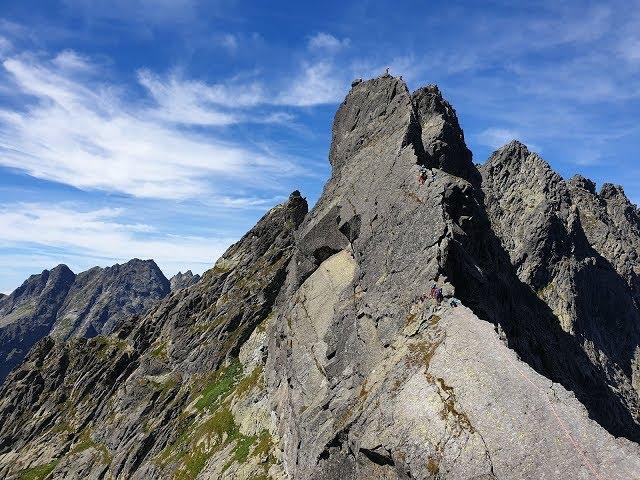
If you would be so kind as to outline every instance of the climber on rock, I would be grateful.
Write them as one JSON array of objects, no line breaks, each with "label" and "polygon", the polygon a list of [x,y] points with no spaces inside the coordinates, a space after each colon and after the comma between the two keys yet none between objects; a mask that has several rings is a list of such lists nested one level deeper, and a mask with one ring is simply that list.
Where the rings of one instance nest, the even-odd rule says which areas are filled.
[{"label": "climber on rock", "polygon": [[435,300],[438,306],[440,305],[444,298],[443,293],[441,288],[437,287],[438,286],[434,283],[430,291],[430,297]]},{"label": "climber on rock", "polygon": [[427,178],[428,173],[428,169],[423,165],[420,166],[420,171],[418,177],[419,184],[422,185],[424,184]]}]

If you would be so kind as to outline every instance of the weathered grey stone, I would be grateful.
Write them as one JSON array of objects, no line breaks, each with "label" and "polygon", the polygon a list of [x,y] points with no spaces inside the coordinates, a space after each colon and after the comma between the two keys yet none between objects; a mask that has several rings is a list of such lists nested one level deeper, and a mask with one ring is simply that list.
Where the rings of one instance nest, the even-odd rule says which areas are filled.
[{"label": "weathered grey stone", "polygon": [[49,333],[56,320],[56,315],[75,279],[73,272],[65,265],[59,265],[50,271],[45,269],[40,275],[33,275],[11,294],[0,299],[0,381],[2,381],[11,370],[21,363],[31,347],[39,340]]},{"label": "weathered grey stone", "polygon": [[[357,84],[338,109],[330,158],[334,171],[317,204],[298,230],[295,263],[290,270],[278,319],[275,322],[266,371],[280,431],[285,471],[293,478],[557,478],[558,472],[577,471],[578,478],[588,478],[592,472],[568,447],[548,462],[546,450],[558,442],[558,425],[551,422],[543,430],[533,415],[544,404],[535,405],[520,393],[523,368],[540,384],[544,374],[572,390],[587,404],[590,415],[602,422],[608,430],[637,438],[632,404],[610,391],[603,365],[589,357],[579,340],[562,329],[558,317],[528,284],[550,276],[548,263],[514,268],[518,254],[525,259],[533,246],[538,258],[560,258],[564,254],[562,236],[546,238],[548,219],[545,194],[527,201],[523,208],[531,217],[515,217],[511,225],[493,223],[494,215],[487,215],[479,178],[452,111],[432,86],[411,95],[400,80],[385,76]],[[479,341],[494,350],[484,350],[482,360],[498,351],[509,352],[513,364],[486,365],[486,381],[494,380],[503,391],[479,392],[472,366],[475,357],[450,357],[449,373],[432,373],[430,363],[450,338],[456,345],[468,345],[455,320],[435,327],[442,319],[419,301],[434,281],[450,294],[454,294],[476,314],[496,324],[508,342],[536,371],[517,361],[488,323]],[[586,417],[583,408],[570,393],[563,401],[577,423],[577,434],[602,439],[602,445],[612,442],[599,453],[599,439],[588,446],[601,464],[598,471],[624,478],[638,469],[638,451],[628,443],[629,453],[614,457],[604,455],[615,443],[613,436]],[[521,414],[523,421],[504,420],[510,426],[494,445],[488,445],[483,428],[470,421],[475,400],[487,395],[480,405],[499,402],[499,415]],[[562,180],[533,157],[526,166],[513,166],[525,176],[528,173],[562,210],[568,194],[548,187]],[[352,258],[348,270],[356,273],[349,285],[321,279],[336,258]],[[458,396],[444,377],[457,376],[460,389],[468,382],[470,403],[463,407],[456,404]],[[525,438],[521,452],[532,452],[525,469],[508,438]],[[484,324],[467,310],[451,310],[452,319],[467,311],[464,318],[478,328]],[[526,158],[524,145],[513,143],[504,156]],[[505,247],[490,228],[503,226],[505,234],[514,243]],[[309,296],[326,299],[322,312],[309,307]],[[339,227],[357,217],[357,236]],[[418,177],[421,164],[432,167],[423,184]],[[529,236],[539,233],[542,244],[526,245]],[[503,370],[509,381],[496,378],[495,370]],[[511,228],[520,227],[516,235],[507,235]],[[526,220],[536,220],[530,232]]]},{"label": "weathered grey stone", "polygon": [[600,196],[596,195],[593,182],[578,176],[567,182],[554,172],[545,161],[518,142],[512,142],[496,152],[482,168],[485,201],[493,229],[500,238],[521,280],[531,287],[552,310],[563,330],[577,339],[589,362],[597,368],[597,375],[613,388],[632,418],[627,421],[628,427],[613,430],[636,439],[640,420],[640,390],[636,388],[640,337],[640,313],[637,308],[635,262],[628,257],[621,261],[619,257],[622,251],[637,252],[640,245],[640,223],[635,209],[626,198],[620,188],[610,185],[604,186]]},{"label": "weathered grey stone", "polygon": [[78,274],[63,304],[57,314],[55,323],[50,334],[56,338],[65,339],[74,336],[92,337],[99,334],[110,334],[120,322],[129,317],[145,313],[149,308],[167,295],[170,289],[169,282],[153,260],[133,259],[126,263],[105,268],[95,267],[85,272]]},{"label": "weathered grey stone", "polygon": [[112,335],[72,339],[66,342],[48,337],[39,342],[21,366],[9,375],[0,392],[0,478],[18,478],[34,468],[51,467],[50,478],[117,478],[140,479],[177,477],[254,478],[265,475],[281,479],[282,471],[275,447],[278,441],[269,411],[263,377],[266,345],[266,325],[275,318],[269,315],[285,277],[286,268],[292,254],[293,232],[307,212],[307,202],[295,191],[287,203],[271,210],[195,284],[176,291],[155,306],[147,315],[121,323]]}]

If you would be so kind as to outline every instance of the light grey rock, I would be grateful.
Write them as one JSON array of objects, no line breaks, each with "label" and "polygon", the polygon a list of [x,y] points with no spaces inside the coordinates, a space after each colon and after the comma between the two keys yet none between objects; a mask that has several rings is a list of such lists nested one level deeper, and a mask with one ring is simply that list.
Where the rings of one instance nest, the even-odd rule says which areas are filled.
[{"label": "light grey rock", "polygon": [[[356,84],[335,116],[330,161],[334,169],[320,199],[298,230],[296,249],[269,347],[266,372],[282,443],[284,468],[293,479],[406,478],[557,478],[557,473],[575,469],[585,479],[591,471],[575,460],[575,452],[564,450],[548,462],[546,450],[557,442],[557,425],[550,423],[541,430],[533,412],[540,408],[520,393],[523,363],[485,365],[487,381],[495,381],[504,391],[479,392],[472,357],[453,356],[447,373],[432,373],[429,366],[449,337],[451,327],[435,328],[442,314],[430,315],[408,335],[406,330],[431,307],[418,305],[434,281],[474,311],[465,319],[490,331],[500,330],[510,346],[533,368],[534,383],[551,385],[544,375],[572,390],[587,407],[589,414],[612,432],[638,438],[631,404],[610,390],[603,365],[590,357],[578,338],[563,330],[554,312],[526,282],[543,274],[545,266],[529,265],[527,271],[515,268],[510,255],[525,240],[514,240],[514,249],[506,248],[492,230],[493,216],[487,214],[479,177],[454,116],[432,86],[411,95],[401,80],[387,76]],[[483,412],[473,401],[498,403],[499,416],[518,411],[524,420],[508,422],[510,430],[491,446],[484,437],[487,424],[481,429],[471,422],[468,409]],[[578,431],[601,440],[615,449],[612,435],[587,418],[584,408],[569,394],[566,401]],[[638,453],[629,443],[629,455],[600,458],[602,470],[618,479],[638,470]],[[455,399],[460,398],[444,377],[457,372],[458,389],[469,382],[468,405],[458,406]],[[526,469],[510,445],[510,438],[526,438],[522,452],[531,451]],[[541,170],[541,188],[558,180],[535,161],[528,167]],[[508,349],[492,331],[491,344],[505,353]],[[423,183],[419,179],[420,166],[433,166]],[[533,205],[533,218],[545,218]],[[502,371],[508,380],[496,378],[496,369]],[[496,325],[484,324],[480,317]]]},{"label": "light grey rock", "polygon": [[37,344],[21,366],[9,375],[0,392],[0,478],[19,478],[36,468],[50,467],[50,478],[118,478],[137,479],[160,478],[258,478],[264,474],[276,479],[283,475],[276,449],[278,433],[272,423],[263,378],[266,346],[266,325],[275,318],[271,313],[293,251],[293,232],[307,212],[307,202],[295,191],[286,204],[273,208],[195,284],[176,291],[153,307],[147,314],[121,322],[112,335],[71,339],[67,342],[47,336]]}]

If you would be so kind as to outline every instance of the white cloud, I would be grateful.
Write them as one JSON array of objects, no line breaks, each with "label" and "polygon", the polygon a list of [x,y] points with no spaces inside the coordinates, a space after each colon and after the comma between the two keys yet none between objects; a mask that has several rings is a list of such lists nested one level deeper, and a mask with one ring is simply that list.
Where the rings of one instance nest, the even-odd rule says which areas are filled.
[{"label": "white cloud", "polygon": [[12,43],[6,37],[2,36],[0,36],[0,58],[10,52],[12,48]]},{"label": "white cloud", "polygon": [[57,55],[52,61],[54,65],[62,70],[73,72],[91,72],[94,68],[86,57],[80,55],[72,50],[64,50]]},{"label": "white cloud", "polygon": [[211,85],[200,81],[187,80],[174,73],[163,79],[147,70],[140,70],[138,74],[138,80],[149,92],[157,103],[157,108],[152,111],[155,115],[170,122],[197,125],[225,125],[239,122],[238,115],[219,109],[223,107],[228,109],[254,106],[264,101],[264,94],[263,87],[258,83],[230,85],[216,84]]},{"label": "white cloud", "polygon": [[225,48],[229,51],[233,53],[238,50],[239,44],[238,38],[232,34],[223,34],[219,40],[219,44]]},{"label": "white cloud", "polygon": [[[67,206],[57,206],[28,203],[6,205],[0,208],[0,247],[31,247],[38,259],[35,267],[40,268],[44,265],[55,265],[61,261],[61,257],[80,268],[85,268],[94,264],[106,265],[126,261],[131,258],[154,259],[167,275],[190,268],[200,272],[213,265],[215,261],[234,240],[226,238],[205,238],[164,234],[145,224],[130,224],[122,221],[123,210],[107,208],[90,210],[83,210]],[[4,254],[0,259],[6,259]]]},{"label": "white cloud", "polygon": [[217,189],[227,190],[240,180],[243,184],[267,186],[283,176],[300,173],[300,169],[281,156],[220,140],[211,135],[193,133],[176,124],[214,125],[233,120],[234,113],[218,110],[217,105],[253,105],[259,96],[258,88],[247,88],[244,93],[221,85],[206,85],[199,82],[181,81],[174,77],[162,80],[147,72],[141,72],[140,80],[156,100],[153,106],[123,100],[117,86],[103,84],[92,78],[82,78],[67,68],[71,65],[91,65],[68,53],[49,62],[26,56],[9,58],[1,64],[14,82],[17,91],[32,97],[24,110],[0,110],[0,164],[22,170],[35,177],[60,182],[84,189],[103,189],[142,197],[183,198],[209,194]]},{"label": "white cloud", "polygon": [[278,97],[277,103],[296,106],[310,106],[322,104],[338,103],[343,98],[347,85],[347,79],[343,72],[339,72],[331,62],[327,61],[320,61],[316,63],[304,63],[299,74],[293,80],[289,85],[285,87],[283,93]]},{"label": "white cloud", "polygon": [[347,38],[341,40],[330,34],[322,32],[320,32],[310,38],[308,44],[309,49],[314,50],[324,50],[330,52],[336,52],[345,48],[350,44],[350,40]]},{"label": "white cloud", "polygon": [[513,140],[518,140],[526,145],[531,150],[539,153],[542,150],[534,144],[528,143],[518,131],[506,128],[499,128],[494,127],[490,128],[487,128],[475,136],[479,144],[495,149],[498,149]]}]

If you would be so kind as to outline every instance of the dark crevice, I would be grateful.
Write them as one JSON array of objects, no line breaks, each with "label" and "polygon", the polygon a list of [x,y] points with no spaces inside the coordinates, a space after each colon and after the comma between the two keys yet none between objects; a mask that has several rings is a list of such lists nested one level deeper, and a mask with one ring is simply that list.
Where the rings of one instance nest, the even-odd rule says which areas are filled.
[{"label": "dark crevice", "polygon": [[379,453],[378,451],[360,448],[360,453],[361,453],[372,462],[378,465],[382,466],[386,466],[395,467],[395,463],[391,456],[390,452],[385,450],[385,454]]}]

